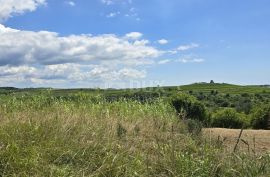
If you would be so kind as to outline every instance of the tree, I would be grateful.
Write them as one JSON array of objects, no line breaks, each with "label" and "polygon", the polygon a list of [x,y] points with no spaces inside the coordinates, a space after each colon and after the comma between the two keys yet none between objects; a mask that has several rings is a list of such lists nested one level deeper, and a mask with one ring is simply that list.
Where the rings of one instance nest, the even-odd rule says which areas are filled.
[{"label": "tree", "polygon": [[270,106],[269,104],[267,105],[259,106],[254,109],[253,110],[251,116],[251,120],[252,118],[251,123],[252,127],[256,129],[269,129],[270,113]]},{"label": "tree", "polygon": [[244,112],[245,114],[249,114],[252,108],[252,103],[250,99],[248,98],[240,98],[236,103],[236,110],[239,112]]},{"label": "tree", "polygon": [[229,108],[224,108],[226,109],[221,109],[217,111],[217,112],[212,115],[211,120],[211,124],[213,127],[230,128],[240,128],[248,126],[249,123],[244,113],[238,113],[235,109]]},{"label": "tree", "polygon": [[178,114],[184,118],[202,121],[206,121],[207,115],[205,106],[200,102],[193,96],[187,94],[181,93],[173,96],[172,96],[170,101],[172,106],[173,106]]},{"label": "tree", "polygon": [[210,82],[210,84],[214,84],[215,83],[212,79]]}]

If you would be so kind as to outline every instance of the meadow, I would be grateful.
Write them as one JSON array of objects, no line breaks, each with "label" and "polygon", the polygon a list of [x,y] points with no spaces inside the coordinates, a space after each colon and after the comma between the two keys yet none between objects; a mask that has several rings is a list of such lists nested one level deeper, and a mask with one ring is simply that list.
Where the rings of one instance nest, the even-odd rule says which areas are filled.
[{"label": "meadow", "polygon": [[[177,176],[182,177],[237,176],[241,177],[270,176],[270,152],[243,151],[239,149],[233,150],[225,148],[220,138],[210,138],[200,131],[203,127],[212,127],[213,120],[228,119],[230,128],[237,124],[230,124],[230,121],[239,123],[237,116],[243,116],[243,122],[240,121],[241,128],[256,129],[252,123],[252,115],[259,115],[259,107],[270,102],[270,88],[263,86],[238,86],[223,84],[196,84],[182,87],[162,87],[124,90],[106,89],[51,89],[47,88],[31,89],[0,88],[0,176],[131,176]],[[223,117],[224,110],[234,110],[237,121],[229,119],[230,115]],[[179,109],[171,103],[185,104]],[[219,127],[226,128],[225,124],[215,124]],[[175,95],[182,95],[175,101]],[[203,119],[197,115],[202,112]],[[194,116],[193,111],[197,111]],[[236,144],[233,140],[232,145]]]}]

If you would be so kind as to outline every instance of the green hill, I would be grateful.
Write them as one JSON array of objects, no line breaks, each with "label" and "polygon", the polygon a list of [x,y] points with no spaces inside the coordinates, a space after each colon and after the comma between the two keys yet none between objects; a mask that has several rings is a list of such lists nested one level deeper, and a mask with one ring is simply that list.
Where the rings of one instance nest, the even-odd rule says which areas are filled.
[{"label": "green hill", "polygon": [[214,84],[202,83],[195,83],[195,84],[180,86],[180,89],[186,91],[205,92],[212,92],[213,90],[217,91],[221,93],[237,94],[250,93],[248,94],[265,93],[270,93],[270,89],[269,87],[257,86],[244,86],[228,84],[224,83],[220,84],[218,83]]}]

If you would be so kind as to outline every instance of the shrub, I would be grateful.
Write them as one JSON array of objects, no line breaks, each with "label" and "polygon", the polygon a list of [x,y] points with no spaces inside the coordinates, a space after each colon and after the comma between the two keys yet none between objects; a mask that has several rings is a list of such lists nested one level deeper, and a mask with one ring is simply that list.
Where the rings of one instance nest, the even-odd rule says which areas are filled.
[{"label": "shrub", "polygon": [[240,128],[248,126],[248,121],[246,118],[245,114],[241,113],[238,113],[235,109],[229,108],[224,108],[226,109],[221,109],[217,111],[217,112],[212,115],[211,124],[213,127],[230,128]]},{"label": "shrub", "polygon": [[197,120],[193,120],[189,119],[184,123],[186,123],[189,134],[190,133],[193,135],[199,135],[201,132],[203,126],[201,122]]},{"label": "shrub", "polygon": [[182,93],[173,96],[170,101],[172,106],[175,108],[176,112],[184,118],[192,119],[194,120],[205,121],[207,116],[206,109],[204,105],[200,102],[193,96],[186,94]]},{"label": "shrub", "polygon": [[236,110],[239,112],[244,112],[245,114],[249,114],[252,108],[252,103],[250,99],[248,98],[241,98],[236,104]]},{"label": "shrub", "polygon": [[268,104],[269,105],[259,106],[261,107],[256,107],[253,111],[251,115],[251,124],[254,129],[268,129],[269,127],[268,128],[269,122],[268,122],[270,119],[270,105]]}]

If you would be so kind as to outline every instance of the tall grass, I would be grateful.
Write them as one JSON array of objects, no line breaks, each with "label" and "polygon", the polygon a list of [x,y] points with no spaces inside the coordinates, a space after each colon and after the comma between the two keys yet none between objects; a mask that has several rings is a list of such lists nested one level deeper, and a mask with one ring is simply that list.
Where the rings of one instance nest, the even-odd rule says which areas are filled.
[{"label": "tall grass", "polygon": [[100,95],[73,95],[70,99],[53,97],[49,94],[38,96],[2,97],[0,108],[0,176],[126,176],[184,176],[188,177],[193,176],[266,176],[270,174],[270,155],[265,155],[257,157],[243,154],[229,154],[222,150],[217,144],[203,141],[204,138],[199,135],[195,137],[189,134],[186,127],[176,115],[174,109],[160,99],[150,103],[142,103],[134,101],[122,100],[110,103],[105,101]]}]

